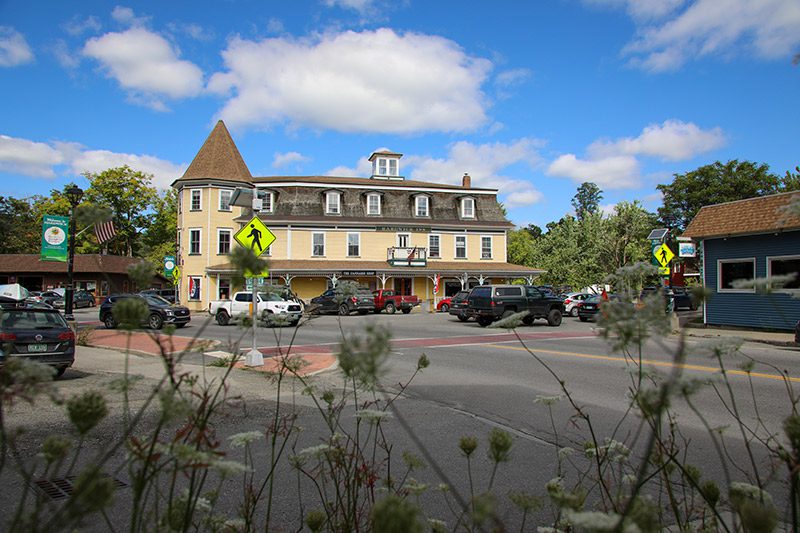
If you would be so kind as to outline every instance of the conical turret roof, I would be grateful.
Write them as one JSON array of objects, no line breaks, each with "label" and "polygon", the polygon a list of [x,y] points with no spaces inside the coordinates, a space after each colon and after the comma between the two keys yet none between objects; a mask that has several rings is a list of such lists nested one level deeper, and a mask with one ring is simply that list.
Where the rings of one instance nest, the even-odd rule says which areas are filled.
[{"label": "conical turret roof", "polygon": [[241,182],[252,183],[252,176],[240,153],[222,120],[219,120],[185,172],[179,180],[208,179],[217,179]]}]

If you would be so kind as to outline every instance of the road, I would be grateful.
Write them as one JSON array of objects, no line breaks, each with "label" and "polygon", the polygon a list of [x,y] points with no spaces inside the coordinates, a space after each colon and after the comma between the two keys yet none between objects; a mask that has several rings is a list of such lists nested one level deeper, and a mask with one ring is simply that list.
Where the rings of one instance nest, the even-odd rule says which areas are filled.
[{"label": "road", "polygon": [[[401,450],[412,450],[437,463],[463,493],[467,484],[464,459],[457,447],[459,437],[472,434],[481,440],[480,460],[472,474],[484,486],[490,475],[486,455],[486,436],[492,428],[500,427],[514,435],[513,462],[500,470],[496,494],[519,488],[542,496],[546,482],[556,476],[557,449],[565,447],[580,449],[589,437],[587,423],[574,418],[575,412],[564,398],[560,380],[589,419],[600,443],[606,436],[632,443],[634,450],[643,447],[644,437],[634,438],[640,428],[638,416],[628,410],[630,394],[638,374],[629,356],[618,350],[611,350],[594,325],[566,317],[561,327],[548,327],[542,320],[512,332],[460,322],[449,315],[416,312],[409,315],[324,316],[311,319],[298,328],[258,328],[258,345],[266,354],[277,345],[338,351],[342,336],[362,335],[366,325],[385,326],[392,331],[392,344],[381,381],[390,392],[399,393],[424,353],[431,363],[402,393],[396,404],[398,420],[388,425],[387,433]],[[706,429],[729,426],[723,437],[735,464],[752,471],[741,434],[733,424],[726,388],[720,386],[719,368],[702,339],[688,339],[684,377],[717,383],[717,388],[705,387],[692,398],[703,418],[697,417],[680,398],[673,401],[682,439],[687,439],[687,461],[701,466],[704,475],[721,481],[725,477],[722,464]],[[760,422],[760,435],[779,431],[790,407],[787,391],[800,380],[797,349],[747,343],[738,355],[725,355],[724,362],[731,373],[728,380],[741,418],[753,427]],[[235,371],[231,381],[231,394],[241,394],[249,404],[248,410],[234,410],[219,421],[218,434],[226,435],[263,426],[274,403],[274,386],[253,372]],[[58,387],[66,396],[91,386],[100,386],[124,370],[119,361],[109,361],[87,348],[87,357],[80,356]],[[646,370],[668,375],[680,340],[675,336],[648,343],[642,358]],[[196,315],[191,324],[176,334],[223,341],[238,340],[243,348],[251,345],[248,331],[204,323]],[[142,400],[161,372],[160,362],[151,357],[131,357],[131,372],[146,378],[131,397]],[[307,416],[302,423],[309,428],[301,440],[304,445],[318,444],[319,429],[308,399],[290,386],[283,392]],[[201,366],[208,359],[194,353],[184,358],[183,369],[213,378],[223,370]],[[341,386],[339,370],[333,369],[313,378],[320,388]],[[26,410],[25,423],[36,436],[35,419],[41,416],[51,428],[59,423],[44,413]],[[441,481],[430,468],[414,475],[434,486]],[[96,321],[96,310],[78,310],[78,323]],[[288,491],[277,496],[285,508],[290,510],[297,496]],[[444,507],[432,497],[425,509],[440,517]],[[501,506],[508,524],[515,524],[518,518],[505,503]],[[552,408],[554,421],[541,397],[562,397]],[[756,361],[749,375],[738,368],[748,358]],[[535,518],[543,524],[551,515],[543,510]],[[765,459],[760,447],[754,452],[757,462]],[[403,420],[412,428],[412,436],[401,428]],[[101,429],[113,436],[113,422]],[[289,523],[294,517],[288,512],[283,518]],[[740,479],[743,475],[734,469],[733,476]]]}]

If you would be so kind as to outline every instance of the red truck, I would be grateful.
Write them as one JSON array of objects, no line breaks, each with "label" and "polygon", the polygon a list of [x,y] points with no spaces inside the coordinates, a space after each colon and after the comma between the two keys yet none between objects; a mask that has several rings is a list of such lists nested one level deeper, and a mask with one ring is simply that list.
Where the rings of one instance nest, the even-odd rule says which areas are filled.
[{"label": "red truck", "polygon": [[375,313],[378,313],[385,309],[388,314],[394,314],[399,309],[405,314],[410,313],[413,307],[417,306],[421,303],[417,295],[397,295],[394,290],[381,289],[372,292],[375,304]]}]

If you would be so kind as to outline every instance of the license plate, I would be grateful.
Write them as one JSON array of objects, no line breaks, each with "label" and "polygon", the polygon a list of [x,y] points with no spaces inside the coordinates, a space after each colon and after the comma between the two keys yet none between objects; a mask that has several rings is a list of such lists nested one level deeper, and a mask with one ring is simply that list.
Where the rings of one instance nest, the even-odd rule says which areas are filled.
[{"label": "license plate", "polygon": [[28,347],[28,351],[29,353],[40,352],[46,352],[47,350],[47,344],[29,344]]}]

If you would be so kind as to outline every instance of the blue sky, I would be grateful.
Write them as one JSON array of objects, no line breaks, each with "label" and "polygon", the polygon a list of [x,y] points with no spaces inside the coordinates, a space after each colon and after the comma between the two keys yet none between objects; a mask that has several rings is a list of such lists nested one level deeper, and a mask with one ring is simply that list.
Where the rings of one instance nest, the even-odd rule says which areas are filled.
[{"label": "blue sky", "polygon": [[71,181],[87,186],[82,174],[124,164],[154,175],[154,184],[163,189],[182,174],[217,120],[223,118],[253,175],[369,175],[368,156],[378,148],[402,153],[401,174],[411,179],[459,184],[464,173],[471,174],[473,186],[497,188],[513,223],[543,225],[571,211],[570,202],[580,182],[593,180],[604,190],[603,207],[610,210],[616,202],[637,200],[653,211],[661,204],[655,186],[707,163],[737,159],[765,163],[780,176],[800,163],[800,67],[791,63],[800,50],[800,0],[559,0],[472,2],[399,0],[189,1],[117,3],[0,0],[0,195],[20,198],[61,188]]}]

